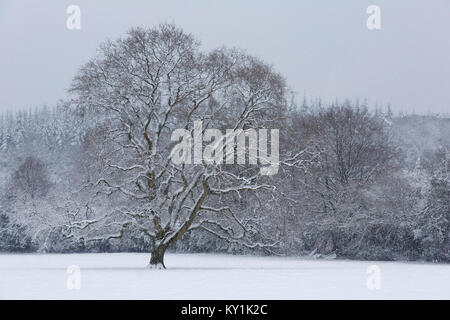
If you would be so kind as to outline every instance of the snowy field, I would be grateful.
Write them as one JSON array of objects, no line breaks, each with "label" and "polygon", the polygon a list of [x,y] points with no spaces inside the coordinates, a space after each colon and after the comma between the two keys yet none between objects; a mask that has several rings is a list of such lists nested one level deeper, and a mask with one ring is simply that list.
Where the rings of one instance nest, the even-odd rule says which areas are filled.
[{"label": "snowy field", "polygon": [[[117,254],[83,254],[51,255],[38,254],[22,255],[0,255],[0,298],[5,299],[400,299],[404,298],[417,299],[450,299],[450,265],[410,263],[344,261],[334,260],[311,260],[296,258],[235,256],[198,254],[167,254],[166,259],[167,270],[151,270],[145,268],[149,258],[148,254],[121,253]],[[80,266],[79,289],[68,289],[68,277],[73,277],[76,273],[68,274],[67,268],[72,265]],[[69,278],[73,288],[73,278]]]}]

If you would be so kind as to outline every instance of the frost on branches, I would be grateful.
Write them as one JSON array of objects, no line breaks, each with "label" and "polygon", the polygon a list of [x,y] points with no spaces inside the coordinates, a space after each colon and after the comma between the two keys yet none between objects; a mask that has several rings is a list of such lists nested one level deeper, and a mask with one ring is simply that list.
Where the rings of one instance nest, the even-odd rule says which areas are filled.
[{"label": "frost on branches", "polygon": [[95,143],[98,151],[95,176],[88,186],[97,199],[111,199],[111,208],[103,217],[78,221],[67,226],[68,236],[81,235],[87,239],[119,239],[129,229],[138,230],[151,240],[150,266],[164,266],[164,252],[188,231],[201,229],[227,241],[239,243],[252,248],[270,248],[275,242],[260,230],[263,217],[256,210],[239,206],[243,201],[261,203],[276,189],[270,184],[270,178],[260,176],[258,167],[247,165],[230,165],[218,163],[174,164],[170,157],[174,142],[169,139],[173,131],[180,128],[193,132],[194,120],[203,121],[203,134],[207,128],[245,129],[250,128],[277,128],[282,125],[280,114],[286,110],[286,88],[283,78],[260,60],[237,50],[221,49],[206,53],[200,51],[198,42],[190,35],[172,25],[163,25],[154,29],[133,29],[123,38],[103,44],[99,55],[87,63],[76,76],[71,87],[72,107],[83,116],[99,115],[103,121]]}]

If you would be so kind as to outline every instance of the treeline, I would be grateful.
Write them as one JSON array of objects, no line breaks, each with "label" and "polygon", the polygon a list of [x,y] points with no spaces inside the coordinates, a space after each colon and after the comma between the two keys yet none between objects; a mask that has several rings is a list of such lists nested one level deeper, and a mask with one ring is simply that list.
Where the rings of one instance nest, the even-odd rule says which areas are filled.
[{"label": "treeline", "polygon": [[[287,155],[291,149],[304,150],[303,165],[284,165],[270,181],[277,188],[277,196],[269,195],[259,203],[245,197],[233,199],[242,211],[258,215],[262,234],[272,239],[275,245],[269,249],[243,247],[238,244],[231,244],[202,230],[188,232],[170,250],[184,252],[218,252],[329,256],[362,259],[450,261],[450,119],[445,117],[414,115],[394,115],[386,110],[369,110],[366,106],[348,102],[324,106],[317,102],[292,107],[283,114],[283,126],[280,130],[280,152]],[[70,237],[65,231],[70,224],[81,219],[89,221],[113,209],[120,199],[112,199],[98,203],[92,202],[92,193],[84,188],[91,183],[101,163],[95,141],[101,140],[103,120],[73,112],[61,105],[53,109],[42,108],[32,111],[1,115],[0,120],[0,252],[92,252],[133,251],[150,252],[150,241],[143,235],[133,230],[126,230],[120,240],[89,239]]]}]

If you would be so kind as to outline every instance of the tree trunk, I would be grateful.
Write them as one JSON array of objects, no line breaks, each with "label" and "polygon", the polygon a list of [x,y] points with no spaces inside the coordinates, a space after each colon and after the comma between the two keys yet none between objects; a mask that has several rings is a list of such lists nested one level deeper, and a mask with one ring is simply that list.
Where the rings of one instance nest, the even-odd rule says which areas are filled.
[{"label": "tree trunk", "polygon": [[166,268],[164,262],[164,255],[167,248],[167,247],[163,245],[158,245],[160,246],[154,246],[152,249],[150,261],[149,266],[151,268],[159,269]]}]

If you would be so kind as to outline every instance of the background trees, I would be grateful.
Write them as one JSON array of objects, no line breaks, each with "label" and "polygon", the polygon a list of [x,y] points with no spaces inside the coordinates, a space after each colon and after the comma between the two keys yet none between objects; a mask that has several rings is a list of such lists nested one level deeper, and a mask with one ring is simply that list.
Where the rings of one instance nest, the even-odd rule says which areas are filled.
[{"label": "background trees", "polygon": [[42,197],[46,196],[50,188],[51,184],[49,180],[47,169],[45,165],[39,160],[29,155],[19,166],[12,176],[10,190],[17,198],[20,195],[34,199],[37,197]]},{"label": "background trees", "polygon": [[[411,225],[411,220],[414,220],[416,195],[401,169],[402,156],[394,142],[395,138],[389,123],[381,114],[369,111],[366,106],[348,102],[336,103],[327,107],[312,105],[293,111],[289,135],[297,138],[299,147],[305,150],[318,150],[313,155],[312,165],[300,170],[290,171],[290,177],[283,177],[282,182],[291,182],[285,192],[298,201],[291,205],[288,225],[295,224],[292,238],[301,246],[309,251],[324,254],[336,254],[342,256],[352,256],[385,258],[384,247],[388,247],[391,255],[393,247],[404,241],[390,239],[385,233],[396,235],[401,232],[390,228],[404,228],[400,225]],[[408,251],[402,247],[401,252]]]},{"label": "background trees", "polygon": [[420,232],[419,236],[422,240],[424,244],[423,253],[428,259],[440,261],[447,261],[450,256],[450,251],[449,247],[450,241],[450,163],[450,158],[447,154],[447,157],[441,161],[439,169],[431,179],[430,186],[426,198],[426,205],[423,211],[422,216]]},{"label": "background trees", "polygon": [[[309,127],[327,107],[312,105],[305,109],[286,111],[280,131],[280,153],[286,158],[295,155],[294,149],[304,151],[301,160],[295,165],[282,165],[277,175],[265,179],[277,188],[277,192],[245,192],[223,195],[221,201],[225,201],[257,231],[252,235],[267,235],[277,245],[265,251],[228,242],[199,229],[189,231],[171,248],[178,251],[251,253],[260,252],[283,254],[308,254],[323,255],[334,254],[351,258],[380,259],[412,259],[447,260],[447,242],[439,239],[446,234],[445,202],[447,186],[444,171],[449,148],[445,138],[449,119],[425,116],[393,116],[388,123],[380,113],[375,117],[384,124],[384,132],[391,135],[389,144],[395,145],[393,157],[388,160],[388,170],[381,170],[368,181],[353,179],[346,185],[340,185],[335,167],[324,171],[324,151],[325,139]],[[81,239],[63,237],[64,229],[75,221],[94,220],[127,203],[126,198],[99,194],[94,202],[92,198],[96,193],[89,188],[108,170],[99,147],[107,141],[107,123],[101,114],[93,114],[81,120],[79,116],[43,108],[28,115],[29,126],[23,127],[23,114],[12,115],[1,127],[2,137],[10,137],[4,140],[0,160],[1,191],[0,212],[7,220],[2,230],[2,250],[22,250],[21,240],[28,239],[27,250],[41,250],[55,252],[94,251],[148,251],[152,245],[150,239],[132,228],[125,230],[121,240]],[[46,166],[47,178],[52,185],[47,194],[19,205],[12,202],[15,193],[10,191],[11,179],[29,155],[28,140],[17,139],[18,128],[31,137],[34,131],[35,144],[42,146],[33,156]],[[117,229],[108,229],[108,223],[92,231],[91,237],[117,234]],[[325,188],[323,182],[327,175],[339,187],[341,198]],[[339,199],[334,204],[338,210],[334,212],[325,200]],[[415,134],[428,144],[414,144]],[[233,166],[230,170],[244,170],[243,166]],[[436,126],[443,128],[438,134],[432,129]],[[308,165],[302,166],[302,161],[307,161]],[[18,232],[13,225],[22,230]],[[373,117],[375,112],[368,111]]]}]

